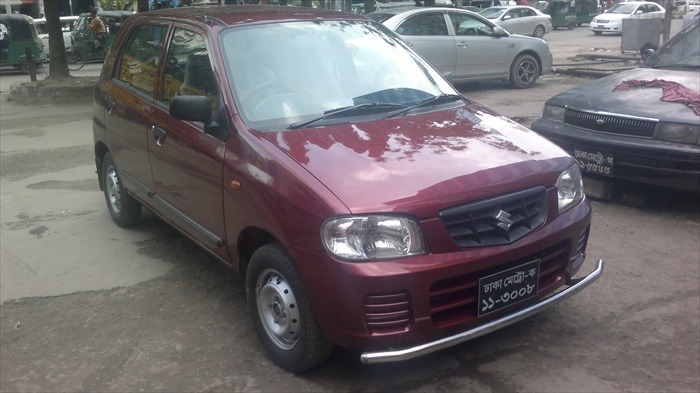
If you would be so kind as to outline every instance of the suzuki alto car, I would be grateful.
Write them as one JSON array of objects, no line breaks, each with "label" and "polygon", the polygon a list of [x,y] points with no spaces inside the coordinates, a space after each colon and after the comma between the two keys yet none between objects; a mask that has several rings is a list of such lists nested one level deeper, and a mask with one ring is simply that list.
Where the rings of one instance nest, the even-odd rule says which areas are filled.
[{"label": "suzuki alto car", "polygon": [[143,205],[241,276],[252,322],[269,357],[282,368],[297,372],[319,365],[336,345],[356,349],[364,363],[401,361],[464,342],[525,318],[584,289],[602,274],[602,260],[589,275],[577,276],[584,262],[592,212],[584,195],[579,167],[567,153],[532,131],[464,97],[402,41],[379,24],[359,15],[307,8],[264,6],[226,6],[222,7],[190,7],[136,14],[121,28],[104,65],[94,93],[94,149],[99,182],[113,221],[124,227],[137,224]]}]

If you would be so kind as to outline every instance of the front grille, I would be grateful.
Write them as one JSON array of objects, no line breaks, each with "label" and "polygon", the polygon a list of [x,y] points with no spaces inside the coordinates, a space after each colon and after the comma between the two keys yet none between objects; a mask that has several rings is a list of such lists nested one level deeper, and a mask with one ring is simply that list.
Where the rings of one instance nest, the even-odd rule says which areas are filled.
[{"label": "front grille", "polygon": [[404,292],[396,292],[398,293],[368,295],[365,299],[365,312],[367,327],[372,330],[384,330],[404,328],[409,325],[411,316],[410,311],[411,306],[408,293]]},{"label": "front grille", "polygon": [[532,261],[540,258],[540,266],[538,295],[544,295],[559,287],[565,281],[565,271],[568,260],[569,242],[564,241],[538,253],[498,267],[444,279],[433,283],[430,288],[430,304],[431,320],[436,327],[443,327],[476,319],[478,314],[478,286],[480,278]]},{"label": "front grille", "polygon": [[447,209],[440,212],[439,216],[453,240],[459,247],[466,248],[501,245],[513,243],[534,230],[544,223],[546,212],[546,188],[541,186],[518,192]]},{"label": "front grille", "polygon": [[645,138],[652,138],[657,121],[651,120],[637,119],[603,114],[583,112],[571,109],[566,109],[564,121],[567,124],[600,132],[621,135]]}]

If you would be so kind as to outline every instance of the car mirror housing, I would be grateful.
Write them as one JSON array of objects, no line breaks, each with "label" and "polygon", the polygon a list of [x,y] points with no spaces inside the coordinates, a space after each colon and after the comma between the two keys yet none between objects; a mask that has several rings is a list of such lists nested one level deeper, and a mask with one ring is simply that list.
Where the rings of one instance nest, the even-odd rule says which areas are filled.
[{"label": "car mirror housing", "polygon": [[169,112],[172,117],[180,120],[193,121],[198,121],[208,125],[212,123],[212,112],[211,101],[205,96],[186,96],[177,96],[172,99],[169,108]]},{"label": "car mirror housing", "polygon": [[498,26],[494,26],[493,29],[493,35],[496,36],[500,37],[504,37],[508,36],[508,33],[502,27]]}]

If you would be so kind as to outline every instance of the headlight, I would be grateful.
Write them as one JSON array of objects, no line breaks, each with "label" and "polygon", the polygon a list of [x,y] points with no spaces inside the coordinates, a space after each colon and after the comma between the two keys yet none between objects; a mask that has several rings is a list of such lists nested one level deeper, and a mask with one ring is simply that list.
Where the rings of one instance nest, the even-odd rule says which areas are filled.
[{"label": "headlight", "polygon": [[562,173],[557,180],[558,206],[560,214],[576,205],[582,200],[584,195],[583,186],[583,179],[577,163],[570,168]]},{"label": "headlight", "polygon": [[693,144],[700,144],[700,126],[696,125],[671,123],[660,122],[657,129],[655,139],[666,141]]},{"label": "headlight", "polygon": [[327,250],[338,258],[356,261],[364,261],[393,258],[425,253],[423,238],[418,223],[409,218],[392,216],[377,216],[370,215],[364,216],[341,217],[327,220],[322,227],[322,239]]},{"label": "headlight", "polygon": [[566,110],[564,107],[557,106],[545,104],[543,112],[543,118],[546,119],[560,122],[564,122],[564,118]]}]

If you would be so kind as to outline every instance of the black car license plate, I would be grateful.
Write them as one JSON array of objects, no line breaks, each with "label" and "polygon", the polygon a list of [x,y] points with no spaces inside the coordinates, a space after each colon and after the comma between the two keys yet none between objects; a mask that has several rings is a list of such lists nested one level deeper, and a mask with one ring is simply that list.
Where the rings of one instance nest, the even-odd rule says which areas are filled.
[{"label": "black car license plate", "polygon": [[613,177],[614,157],[611,153],[597,151],[593,152],[575,147],[573,155],[581,170],[590,173],[598,174],[609,177]]},{"label": "black car license plate", "polygon": [[484,277],[479,280],[479,301],[478,316],[482,316],[493,312],[510,305],[532,297],[536,296],[538,291],[538,284],[540,260],[538,259],[501,272]]}]

